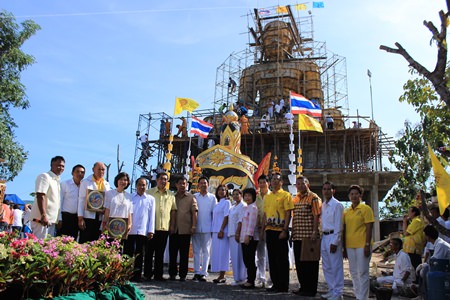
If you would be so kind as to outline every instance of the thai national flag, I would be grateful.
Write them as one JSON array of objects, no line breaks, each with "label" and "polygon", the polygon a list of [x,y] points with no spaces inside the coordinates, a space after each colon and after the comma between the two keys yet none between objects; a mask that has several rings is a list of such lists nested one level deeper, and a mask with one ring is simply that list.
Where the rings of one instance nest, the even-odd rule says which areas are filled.
[{"label": "thai national flag", "polygon": [[313,117],[321,117],[322,115],[322,111],[319,105],[314,103],[310,100],[303,96],[303,95],[290,92],[291,108],[291,109],[292,114],[305,114],[309,115]]},{"label": "thai national flag", "polygon": [[195,117],[193,115],[192,118],[190,133],[196,134],[204,138],[208,138],[207,137],[212,128],[214,127],[213,124],[211,124]]}]

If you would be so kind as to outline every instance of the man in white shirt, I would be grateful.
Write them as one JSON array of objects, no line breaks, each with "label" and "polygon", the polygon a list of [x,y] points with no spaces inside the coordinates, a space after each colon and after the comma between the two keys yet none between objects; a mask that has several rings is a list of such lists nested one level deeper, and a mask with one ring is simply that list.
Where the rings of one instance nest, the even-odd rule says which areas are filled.
[{"label": "man in white shirt", "polygon": [[411,263],[409,255],[402,250],[402,240],[398,238],[392,238],[390,242],[391,249],[395,252],[396,258],[393,274],[392,276],[377,277],[377,283],[380,285],[388,284],[392,284],[392,286],[394,293],[398,293],[403,288],[410,286],[415,279],[415,271]]},{"label": "man in white shirt", "polygon": [[[429,225],[425,226],[424,231],[426,239],[429,242],[434,245],[434,250],[433,254],[429,259],[443,259],[450,260],[450,244],[446,242],[441,238],[439,237],[439,233],[433,225],[429,224]],[[420,291],[423,297],[427,292],[428,286],[427,275],[429,271],[429,263],[423,263],[418,266],[416,271],[420,276],[419,284],[420,286]]]},{"label": "man in white shirt", "polygon": [[268,111],[269,118],[273,118],[274,116],[274,103],[272,100],[269,104],[268,108],[267,109],[267,113]]},{"label": "man in white shirt", "polygon": [[276,104],[274,108],[275,114],[276,117],[280,117],[280,115],[282,107],[280,104]]},{"label": "man in white shirt", "polygon": [[[447,229],[450,229],[450,223],[446,222],[446,221],[448,218],[448,209],[445,210],[443,215],[441,217],[440,212],[440,211],[438,206],[433,206],[430,210],[430,212],[433,218],[435,218],[438,223],[442,226]],[[439,233],[439,237],[446,241],[448,244],[450,241],[450,237],[447,236],[441,233]]]},{"label": "man in white shirt", "polygon": [[[268,282],[270,282],[270,278],[266,278],[266,270],[268,267],[268,260],[266,260],[266,243],[264,238],[262,239],[260,238],[257,246],[256,253],[257,272],[256,277],[256,285],[261,287],[265,287]],[[263,174],[258,179],[259,192],[256,198],[256,205],[258,208],[258,229],[261,230],[264,219],[263,217],[264,213],[264,198],[272,192],[269,189],[269,178]]]},{"label": "man in white shirt", "polygon": [[192,237],[192,241],[194,257],[194,275],[193,280],[206,281],[206,277],[208,274],[207,269],[209,264],[211,243],[212,221],[212,213],[217,201],[215,195],[208,192],[209,181],[207,177],[201,177],[198,182],[199,193],[194,195],[197,201],[198,211],[197,225],[196,230]]},{"label": "man in white shirt", "polygon": [[85,174],[85,170],[84,166],[78,164],[72,168],[72,178],[61,183],[61,213],[59,219],[61,223],[60,232],[63,235],[72,236],[76,241],[78,237],[78,217],[77,219],[78,201],[80,184],[83,179]]},{"label": "man in white shirt", "polygon": [[88,190],[96,190],[104,192],[110,190],[110,185],[104,178],[106,168],[103,162],[95,162],[93,169],[93,174],[82,180],[80,185],[78,201],[78,225],[80,232],[79,243],[83,243],[96,240],[99,238],[100,234],[101,216],[103,212],[97,212],[86,209],[86,197]]},{"label": "man in white shirt", "polygon": [[36,195],[32,206],[31,215],[31,228],[34,234],[38,238],[43,239],[49,234],[54,237],[55,229],[55,225],[58,219],[58,215],[60,208],[60,176],[63,172],[65,167],[65,159],[61,156],[56,156],[51,159],[51,170],[45,173],[40,174],[36,179],[35,188]]},{"label": "man in white shirt", "polygon": [[135,256],[134,269],[134,273],[131,281],[137,282],[141,281],[144,250],[143,250],[147,239],[152,239],[155,231],[155,198],[145,192],[147,189],[147,178],[141,177],[136,180],[136,191],[132,196],[133,211],[132,218],[132,226],[127,239],[124,244],[124,253],[131,257]]},{"label": "man in white shirt", "polygon": [[268,132],[268,126],[267,122],[269,118],[269,117],[267,112],[263,114],[260,121],[260,127],[261,133],[264,133]]},{"label": "man in white shirt", "polygon": [[334,196],[336,189],[333,183],[327,181],[323,184],[322,191],[324,201],[322,204],[321,212],[322,232],[321,250],[322,262],[322,267],[325,279],[328,286],[328,292],[321,297],[329,299],[342,299],[344,284],[343,261],[342,239],[341,241],[342,233],[343,206]]}]

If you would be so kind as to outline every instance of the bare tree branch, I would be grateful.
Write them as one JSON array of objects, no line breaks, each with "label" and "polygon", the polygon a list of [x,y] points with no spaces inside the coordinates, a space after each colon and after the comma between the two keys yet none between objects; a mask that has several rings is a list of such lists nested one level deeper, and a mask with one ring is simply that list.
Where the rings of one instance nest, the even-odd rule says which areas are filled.
[{"label": "bare tree branch", "polygon": [[[398,54],[404,57],[411,67],[415,69],[420,74],[427,78],[433,85],[441,100],[445,102],[448,108],[450,105],[450,90],[447,86],[446,70],[447,66],[447,58],[448,54],[447,47],[447,21],[449,13],[445,13],[441,10],[439,14],[441,22],[440,32],[431,21],[423,21],[424,26],[428,28],[433,35],[433,38],[436,42],[438,49],[436,65],[433,71],[431,72],[417,61],[402,47],[400,43],[395,43],[397,49],[381,45],[380,49],[390,53]],[[446,0],[448,11],[450,7],[450,0]]]},{"label": "bare tree branch", "polygon": [[417,70],[418,72],[426,77],[430,76],[431,72],[419,63],[413,58],[410,55],[403,47],[400,43],[396,42],[395,44],[397,47],[397,49],[392,48],[385,46],[380,46],[380,49],[388,52],[402,55],[408,62],[410,66]]}]

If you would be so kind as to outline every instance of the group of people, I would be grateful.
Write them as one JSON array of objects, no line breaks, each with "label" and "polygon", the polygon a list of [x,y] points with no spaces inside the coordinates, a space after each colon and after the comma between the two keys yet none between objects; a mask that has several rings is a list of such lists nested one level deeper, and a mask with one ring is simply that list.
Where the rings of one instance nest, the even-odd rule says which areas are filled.
[{"label": "group of people", "polygon": [[[183,177],[176,178],[176,192],[169,190],[169,175],[163,172],[157,174],[155,187],[148,189],[148,180],[143,177],[136,180],[136,191],[132,194],[125,191],[131,183],[127,173],[121,172],[114,179],[114,190],[104,178],[106,168],[102,162],[94,163],[93,174],[84,179],[85,169],[82,165],[73,166],[71,179],[60,183],[59,178],[64,170],[65,162],[62,156],[52,158],[50,171],[39,175],[36,180],[36,199],[31,211],[31,229],[39,239],[54,234],[56,224],[61,225],[59,233],[72,236],[81,243],[97,240],[102,230],[108,230],[110,218],[121,218],[127,221],[123,244],[124,253],[136,257],[132,281],[150,280],[163,281],[168,279],[186,281],[188,272],[189,251],[191,243],[194,257],[194,281],[207,281],[208,270],[219,275],[211,282],[222,283],[227,281],[226,275],[231,262],[233,273],[233,284],[246,289],[262,286],[272,293],[289,292],[289,241],[293,242],[296,270],[300,288],[292,293],[303,296],[316,296],[320,257],[328,292],[321,297],[328,299],[342,299],[344,283],[343,259],[348,258],[356,299],[367,299],[369,295],[369,263],[371,258],[373,215],[372,209],[362,202],[363,189],[357,185],[351,185],[347,192],[352,205],[344,210],[343,206],[334,196],[336,188],[331,182],[325,182],[322,187],[322,199],[310,189],[309,180],[301,175],[296,180],[297,195],[293,197],[283,189],[283,179],[281,173],[273,173],[270,178],[265,175],[258,177],[259,192],[252,188],[232,190],[230,197],[227,185],[219,185],[214,194],[209,192],[209,181],[206,176],[198,179],[198,192],[193,194],[188,191],[188,181]],[[405,229],[406,237],[404,250],[410,262],[416,262],[415,255],[424,249],[417,246],[420,241],[416,235],[423,234],[423,226],[417,223],[417,211],[412,207],[405,224],[410,223]],[[86,202],[93,190],[104,194],[104,209],[92,210]],[[391,240],[392,247],[399,261],[405,261],[401,240]],[[169,241],[169,278],[164,277],[164,253]],[[435,234],[424,232],[430,242]],[[438,237],[432,243],[442,245]]]},{"label": "group of people", "polygon": [[7,200],[3,200],[3,202],[0,206],[0,232],[3,231],[29,232],[29,227],[30,219],[29,221],[30,213],[30,205],[25,205],[23,211],[19,205]]},{"label": "group of people", "polygon": [[[377,278],[377,285],[391,284],[394,292],[406,296],[417,295],[415,294],[420,293],[423,299],[427,299],[427,293],[428,285],[427,274],[430,270],[429,263],[432,259],[445,260],[450,264],[450,244],[448,243],[449,237],[442,234],[431,224],[426,225],[421,217],[419,208],[415,206],[411,206],[403,219],[403,227],[404,241],[398,238],[392,238],[390,241],[390,246],[395,256],[395,264],[393,274],[383,277]],[[433,218],[445,229],[450,229],[449,211],[447,207],[441,217],[438,206],[430,209]]]}]

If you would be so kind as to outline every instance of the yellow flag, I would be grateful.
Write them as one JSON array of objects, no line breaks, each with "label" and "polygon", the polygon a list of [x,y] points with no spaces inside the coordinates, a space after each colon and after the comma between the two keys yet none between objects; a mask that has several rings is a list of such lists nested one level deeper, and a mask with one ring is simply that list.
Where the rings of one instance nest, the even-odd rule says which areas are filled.
[{"label": "yellow flag", "polygon": [[299,114],[298,117],[298,128],[299,130],[310,131],[315,131],[323,133],[323,130],[321,124],[315,119],[307,115],[303,114]]},{"label": "yellow flag", "polygon": [[276,8],[276,12],[279,13],[288,13],[288,10],[286,6],[277,6]]},{"label": "yellow flag", "polygon": [[450,204],[450,177],[441,164],[437,157],[436,157],[429,144],[428,143],[428,148],[430,155],[433,168],[436,185],[436,189],[439,207],[440,212],[441,216],[445,211],[445,210]]},{"label": "yellow flag", "polygon": [[307,10],[307,5],[305,4],[296,4],[295,6],[296,10]]},{"label": "yellow flag", "polygon": [[191,99],[187,98],[178,98],[177,96],[175,104],[174,115],[178,115],[179,114],[183,111],[186,110],[192,113],[199,105],[197,102]]}]

